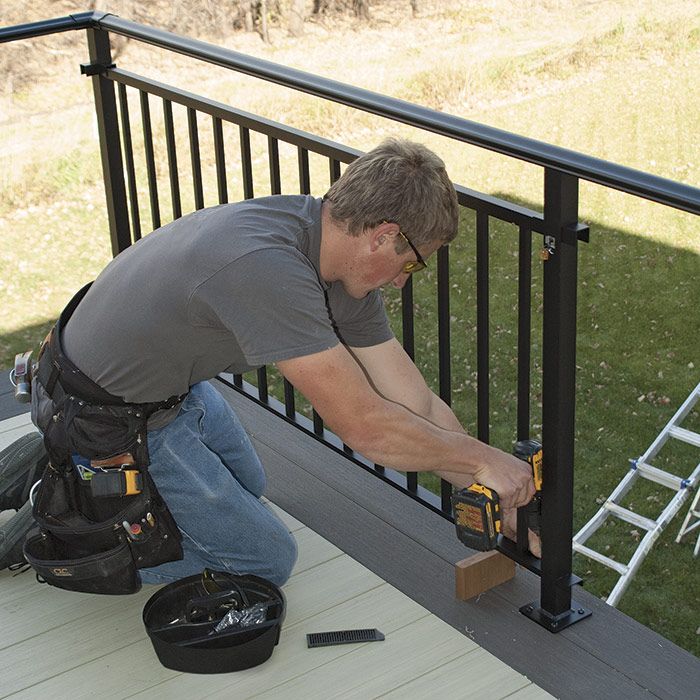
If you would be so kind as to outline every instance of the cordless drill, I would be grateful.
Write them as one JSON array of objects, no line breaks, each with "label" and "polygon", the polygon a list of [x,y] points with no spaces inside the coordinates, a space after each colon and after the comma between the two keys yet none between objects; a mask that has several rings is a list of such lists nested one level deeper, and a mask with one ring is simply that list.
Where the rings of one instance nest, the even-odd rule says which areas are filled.
[{"label": "cordless drill", "polygon": [[[492,550],[496,547],[501,529],[501,513],[500,500],[496,491],[480,484],[473,484],[469,487],[455,492],[452,496],[452,503],[457,535],[461,542],[470,548],[482,551]],[[526,507],[527,525],[535,534],[539,534],[540,526],[542,475],[542,446],[537,440],[521,440],[514,445],[513,455],[529,463],[532,469],[536,494]]]}]

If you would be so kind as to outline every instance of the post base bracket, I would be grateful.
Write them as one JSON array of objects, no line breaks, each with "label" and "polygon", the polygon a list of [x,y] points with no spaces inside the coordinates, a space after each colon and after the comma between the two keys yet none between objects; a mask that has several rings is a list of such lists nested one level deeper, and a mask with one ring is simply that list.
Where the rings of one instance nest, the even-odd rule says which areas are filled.
[{"label": "post base bracket", "polygon": [[539,606],[539,600],[520,608],[520,612],[553,633],[557,633],[586,618],[592,615],[592,611],[582,606],[572,599],[570,609],[556,616],[550,614]]}]

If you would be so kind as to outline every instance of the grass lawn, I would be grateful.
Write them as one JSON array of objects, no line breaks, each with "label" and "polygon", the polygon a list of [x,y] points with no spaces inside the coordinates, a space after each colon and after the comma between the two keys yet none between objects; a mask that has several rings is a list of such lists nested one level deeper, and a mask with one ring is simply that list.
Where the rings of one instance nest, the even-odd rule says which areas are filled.
[{"label": "grass lawn", "polygon": [[[580,199],[581,219],[591,226],[591,242],[579,247],[575,532],[596,510],[628,470],[628,459],[641,455],[699,379],[700,236],[698,218],[583,182]],[[459,92],[462,104],[448,104],[461,73],[459,64],[440,81],[424,69],[390,89],[456,113],[485,123],[696,185],[700,183],[697,138],[700,128],[700,32],[697,15],[687,26],[651,22],[626,28],[616,24],[593,40],[567,49],[538,47],[516,59],[498,57],[474,74],[472,84],[493,98],[481,104],[469,90]],[[40,342],[71,293],[98,274],[110,256],[98,153],[87,108],[71,118],[76,130],[72,148],[51,148],[50,122],[16,124],[3,143],[31,135],[44,145],[43,156],[4,149],[0,182],[0,228],[7,253],[0,262],[0,361],[7,368],[14,354]],[[451,176],[459,183],[540,210],[543,175],[539,169],[466,146],[455,147],[443,139],[362,116],[349,121],[333,108],[312,108],[304,97],[296,117],[291,100],[276,104],[267,93],[259,98],[261,106],[289,116],[289,122],[366,149],[389,131],[420,139],[444,156]],[[618,608],[699,656],[700,561],[692,558],[693,539],[674,544],[687,505],[657,541]],[[517,229],[492,221],[490,246],[491,330],[491,441],[508,451],[515,436]],[[468,431],[476,431],[475,255],[473,214],[464,211],[459,238],[450,248],[451,272],[452,404]],[[415,278],[416,361],[432,387],[437,389],[435,263]],[[533,437],[541,431],[539,384],[541,374],[541,265],[537,253],[541,240],[533,236]],[[590,545],[621,560],[632,552],[641,533],[618,520],[602,529]],[[644,515],[655,518],[670,496],[663,488],[650,485],[633,490],[625,505]],[[575,569],[591,592],[604,597],[615,581],[613,573],[576,556]],[[655,465],[686,476],[700,458],[693,448],[675,447],[662,452]],[[211,137],[201,132],[208,205],[215,203],[212,161],[206,157]],[[297,191],[294,153],[283,153],[284,192]],[[266,179],[265,142],[253,139],[256,183]],[[400,337],[400,296],[389,288],[384,295],[394,328]],[[313,161],[313,194],[323,194],[327,180],[327,165]],[[242,193],[235,155],[230,162],[230,199]],[[144,176],[140,180],[141,221],[148,231],[147,189]],[[167,213],[167,170],[159,165],[160,187],[166,194],[160,210]],[[686,424],[700,432],[700,414],[696,409]],[[181,185],[186,197],[192,192],[186,177]],[[178,156],[182,167],[190,163],[184,150]],[[87,80],[76,89],[90,96]],[[423,475],[423,484],[436,487],[430,475]],[[234,84],[224,86],[233,104]],[[256,185],[256,194],[265,194],[265,184]],[[678,89],[677,76],[683,75],[683,89]],[[518,99],[500,99],[515,92]]]}]

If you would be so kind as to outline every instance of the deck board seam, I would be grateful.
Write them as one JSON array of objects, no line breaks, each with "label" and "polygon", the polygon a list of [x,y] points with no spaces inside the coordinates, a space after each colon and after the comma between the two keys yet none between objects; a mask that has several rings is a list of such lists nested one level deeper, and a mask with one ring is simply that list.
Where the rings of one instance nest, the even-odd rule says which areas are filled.
[{"label": "deck board seam", "polygon": [[[263,695],[268,694],[278,688],[282,688],[289,683],[301,678],[310,673],[322,668],[327,665],[335,663],[340,659],[344,659],[350,655],[358,652],[365,648],[365,643],[349,648],[344,652],[297,675],[286,678],[284,682],[267,688],[261,693],[247,696],[246,700],[252,699]],[[424,614],[420,615],[412,620],[392,630],[392,634],[395,634],[401,630],[426,618],[431,616],[438,617],[423,607]],[[474,651],[482,647],[477,646],[465,653]],[[293,628],[297,623],[289,627]],[[392,585],[385,582],[385,585]]]},{"label": "deck board seam", "polygon": [[526,684],[502,697],[500,700],[507,700],[512,697],[526,689],[529,686],[534,686],[537,688],[541,688],[538,685],[525,676],[524,676],[528,682]]},{"label": "deck board seam", "polygon": [[610,664],[610,662],[605,658],[600,656],[592,650],[576,642],[575,638],[570,640],[575,646],[580,648],[582,652],[594,658],[612,671],[627,679],[629,681],[640,688],[640,690],[655,698],[663,700],[664,696],[659,695],[647,686],[642,684],[638,679],[628,674],[624,671]]},{"label": "deck board seam", "polygon": [[349,556],[345,553],[341,549],[340,554],[334,554],[328,558],[314,564],[305,569],[292,573],[289,580],[297,576],[310,571],[328,562],[333,561],[340,558],[344,556]]},{"label": "deck board seam", "polygon": [[[418,679],[454,662],[480,650],[487,652],[484,648],[479,645],[467,650],[457,657],[448,660],[428,670],[427,670],[396,686],[387,692],[375,697],[373,700],[378,700],[408,685]],[[526,678],[523,675],[513,669],[510,670],[524,678]],[[519,690],[526,686],[529,683],[525,683]],[[494,658],[499,658],[494,655],[493,654]]]},{"label": "deck board seam", "polygon": [[[6,646],[0,647],[0,653],[4,652],[20,644],[24,644],[24,643],[65,626],[65,621],[60,624],[42,630],[42,631],[11,643]],[[92,616],[96,613],[94,610],[71,619],[70,622],[73,623]],[[118,608],[121,601],[115,600],[115,601],[106,605],[100,612],[104,610],[108,610],[113,607]]]},{"label": "deck board seam", "polygon": [[[136,643],[130,641],[129,643],[115,648],[106,653],[93,658],[87,659],[75,666],[69,668],[65,668],[58,672],[43,678],[20,689],[13,691],[8,695],[0,696],[0,700],[6,700],[18,694],[24,693],[34,687],[39,686],[53,679],[58,678],[79,668],[109,656]],[[165,682],[172,679],[177,675],[183,675],[174,671],[174,675],[158,683]],[[137,692],[141,693],[155,686],[149,686],[149,688],[143,688]]]}]

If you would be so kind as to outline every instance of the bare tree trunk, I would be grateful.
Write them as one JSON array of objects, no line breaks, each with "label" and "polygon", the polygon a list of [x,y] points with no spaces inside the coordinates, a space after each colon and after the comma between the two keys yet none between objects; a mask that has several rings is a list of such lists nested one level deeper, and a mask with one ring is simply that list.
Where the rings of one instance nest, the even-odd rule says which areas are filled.
[{"label": "bare tree trunk", "polygon": [[291,0],[290,6],[287,15],[287,28],[290,35],[296,37],[301,37],[304,33],[305,5],[305,0]]},{"label": "bare tree trunk", "polygon": [[252,4],[251,0],[240,0],[241,13],[243,16],[245,30],[248,32],[252,32],[255,28],[253,10]]},{"label": "bare tree trunk", "polygon": [[353,0],[353,10],[355,15],[360,19],[369,20],[370,18],[369,8],[370,0]]},{"label": "bare tree trunk", "polygon": [[410,0],[411,9],[412,11],[412,15],[414,18],[418,16],[419,10],[419,0]]},{"label": "bare tree trunk", "polygon": [[261,0],[260,4],[261,26],[261,34],[262,38],[265,43],[270,43],[268,28],[267,17],[268,14],[267,9],[267,0]]}]

